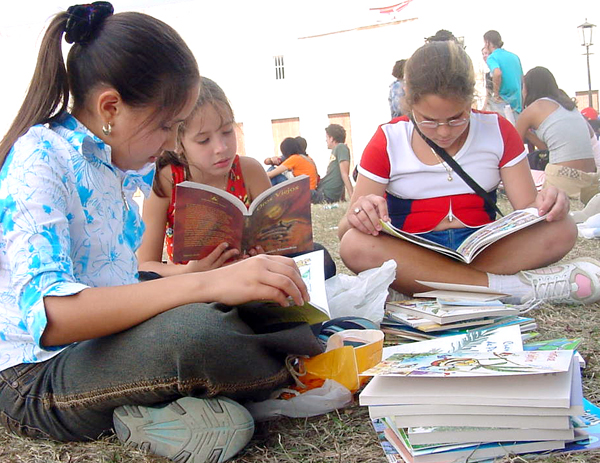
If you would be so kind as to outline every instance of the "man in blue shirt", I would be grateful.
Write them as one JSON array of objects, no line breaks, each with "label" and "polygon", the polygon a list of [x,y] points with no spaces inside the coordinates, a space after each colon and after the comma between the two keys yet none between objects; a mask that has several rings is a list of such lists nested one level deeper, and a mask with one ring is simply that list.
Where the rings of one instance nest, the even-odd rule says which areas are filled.
[{"label": "man in blue shirt", "polygon": [[[495,111],[506,117],[514,123],[518,115],[522,109],[522,97],[521,93],[523,73],[521,63],[519,57],[515,54],[507,51],[503,49],[503,42],[499,33],[493,29],[484,34],[484,43],[489,55],[487,59],[487,64],[491,73],[493,86],[492,91],[492,98],[490,104],[492,111]],[[510,109],[505,106],[509,105]]]}]

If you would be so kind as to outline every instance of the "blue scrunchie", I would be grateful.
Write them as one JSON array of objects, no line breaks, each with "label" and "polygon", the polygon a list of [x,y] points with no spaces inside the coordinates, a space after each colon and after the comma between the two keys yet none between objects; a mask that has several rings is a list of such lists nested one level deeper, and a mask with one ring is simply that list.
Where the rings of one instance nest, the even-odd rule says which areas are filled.
[{"label": "blue scrunchie", "polygon": [[102,1],[98,1],[90,4],[75,5],[68,8],[67,13],[68,17],[65,29],[65,40],[69,43],[82,43],[89,42],[92,38],[97,28],[102,22],[106,18],[110,16],[114,13],[114,8],[110,2]]}]

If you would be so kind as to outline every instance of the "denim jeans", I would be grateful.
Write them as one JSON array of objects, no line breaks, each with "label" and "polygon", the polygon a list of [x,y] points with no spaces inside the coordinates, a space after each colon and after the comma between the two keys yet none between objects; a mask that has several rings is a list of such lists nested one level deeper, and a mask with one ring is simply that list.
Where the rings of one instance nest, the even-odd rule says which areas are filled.
[{"label": "denim jeans", "polygon": [[470,228],[466,227],[464,228],[454,228],[417,234],[421,237],[455,250],[462,244],[465,239],[479,229],[477,228]]},{"label": "denim jeans", "polygon": [[285,357],[289,354],[312,356],[322,352],[322,347],[307,324],[299,324],[277,332],[257,334],[239,317],[237,309],[217,304],[190,304],[167,311],[121,333],[73,344],[51,359],[41,363],[19,365],[0,372],[0,421],[9,431],[23,436],[51,438],[62,441],[77,441],[92,440],[112,430],[112,411],[120,405],[131,404],[152,406],[175,400],[183,396],[207,397],[221,395],[240,401],[266,399],[272,391],[290,382],[290,376],[285,366]]}]

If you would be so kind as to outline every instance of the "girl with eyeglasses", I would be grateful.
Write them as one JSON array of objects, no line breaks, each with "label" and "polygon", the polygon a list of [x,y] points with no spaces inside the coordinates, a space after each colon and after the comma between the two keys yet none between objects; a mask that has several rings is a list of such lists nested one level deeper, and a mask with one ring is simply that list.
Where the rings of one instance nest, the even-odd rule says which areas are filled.
[{"label": "girl with eyeglasses", "polygon": [[[531,175],[523,142],[512,124],[498,114],[472,110],[475,87],[474,71],[468,55],[455,42],[432,42],[419,48],[408,61],[405,68],[406,115],[379,126],[363,153],[358,170],[359,174],[348,211],[339,224],[340,254],[347,267],[356,272],[377,267],[392,257],[397,262],[397,273],[392,288],[406,295],[428,289],[415,280],[433,281],[484,286],[511,295],[511,302],[521,302],[538,299],[578,303],[594,302],[600,298],[600,263],[591,259],[547,267],[563,258],[572,248],[577,236],[576,226],[568,215],[569,203],[565,194],[553,186],[537,192]],[[502,180],[510,205],[515,209],[536,208],[540,215],[548,214],[546,220],[510,235],[486,248],[471,264],[464,264],[438,253],[382,233],[380,220],[389,221],[398,228],[455,249],[475,230],[495,220],[496,189]],[[432,148],[436,145],[444,150],[487,193],[488,201],[476,193]]]}]

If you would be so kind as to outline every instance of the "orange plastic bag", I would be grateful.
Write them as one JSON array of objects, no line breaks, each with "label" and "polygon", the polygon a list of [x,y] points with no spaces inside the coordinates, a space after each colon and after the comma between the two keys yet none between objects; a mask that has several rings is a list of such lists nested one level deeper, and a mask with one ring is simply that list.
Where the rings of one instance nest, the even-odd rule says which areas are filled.
[{"label": "orange plastic bag", "polygon": [[[297,391],[302,392],[312,389],[321,387],[327,379],[335,380],[353,393],[357,391],[370,377],[359,377],[360,373],[376,365],[381,361],[384,335],[381,330],[345,330],[331,336],[328,340],[326,352],[310,358],[300,358],[296,376],[296,385],[291,388]],[[344,341],[363,344],[357,347],[344,345]]]}]

